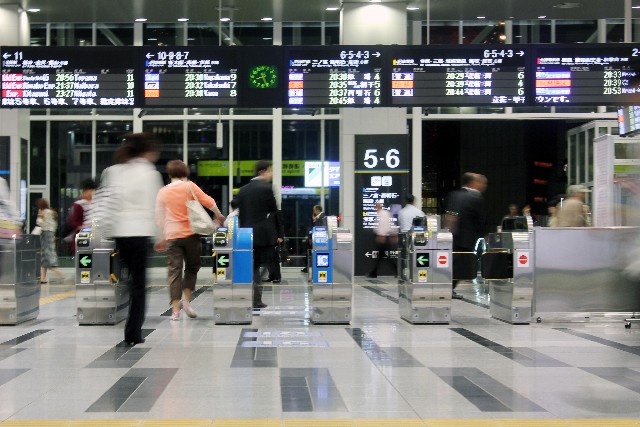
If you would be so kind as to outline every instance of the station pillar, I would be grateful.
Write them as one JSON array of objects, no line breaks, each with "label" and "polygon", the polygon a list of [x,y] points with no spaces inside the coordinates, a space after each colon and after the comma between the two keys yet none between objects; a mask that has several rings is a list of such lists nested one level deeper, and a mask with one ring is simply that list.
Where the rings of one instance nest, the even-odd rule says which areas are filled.
[{"label": "station pillar", "polygon": [[[30,136],[29,110],[7,109],[0,109],[0,177],[6,179],[11,189],[11,198],[14,205],[19,207],[24,215],[26,198],[21,201],[21,180],[24,195],[28,188],[28,147]],[[30,29],[28,13],[16,3],[0,5],[0,46],[20,46],[29,44]]]}]

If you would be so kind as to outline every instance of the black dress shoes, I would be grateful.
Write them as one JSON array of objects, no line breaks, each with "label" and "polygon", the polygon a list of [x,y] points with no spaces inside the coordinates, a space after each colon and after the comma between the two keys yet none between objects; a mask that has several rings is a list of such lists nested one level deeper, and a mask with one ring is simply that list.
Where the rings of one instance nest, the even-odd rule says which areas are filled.
[{"label": "black dress shoes", "polygon": [[137,344],[141,344],[145,342],[145,339],[141,339],[137,340],[125,340],[126,346],[128,347],[132,347],[136,345]]},{"label": "black dress shoes", "polygon": [[257,303],[253,305],[254,310],[255,309],[260,309],[268,307],[266,306],[268,305],[261,302],[259,303]]}]

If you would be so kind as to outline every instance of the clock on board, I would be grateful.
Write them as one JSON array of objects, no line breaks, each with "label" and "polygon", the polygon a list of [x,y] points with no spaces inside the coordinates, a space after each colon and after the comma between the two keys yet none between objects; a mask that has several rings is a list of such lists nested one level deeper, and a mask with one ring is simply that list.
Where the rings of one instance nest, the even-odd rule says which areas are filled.
[{"label": "clock on board", "polygon": [[252,88],[264,89],[277,87],[278,83],[278,72],[276,67],[268,65],[259,65],[252,68],[249,73],[249,81]]}]

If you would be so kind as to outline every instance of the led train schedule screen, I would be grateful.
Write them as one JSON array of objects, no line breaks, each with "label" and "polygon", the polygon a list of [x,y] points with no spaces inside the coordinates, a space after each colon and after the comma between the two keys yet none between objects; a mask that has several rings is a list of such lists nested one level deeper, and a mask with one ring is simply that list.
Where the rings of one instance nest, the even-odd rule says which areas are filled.
[{"label": "led train schedule screen", "polygon": [[384,53],[379,47],[373,46],[364,47],[360,46],[333,46],[325,48],[312,48],[290,49],[285,53],[287,62],[288,74],[287,105],[291,107],[334,107],[379,106],[383,105],[383,96],[382,71],[384,60]]},{"label": "led train schedule screen", "polygon": [[418,48],[414,47],[410,48],[394,47],[392,56],[391,93],[392,106],[453,106],[476,105],[516,105],[525,104],[526,100],[525,88],[526,80],[527,48],[518,46],[489,48],[480,46],[476,48],[466,47],[459,48],[455,46],[439,47],[428,46]]},{"label": "led train schedule screen", "polygon": [[531,56],[535,58],[534,81],[534,105],[623,105],[638,104],[640,97],[640,45],[622,44],[586,45],[535,46]]},{"label": "led train schedule screen", "polygon": [[2,86],[1,99],[1,107],[88,107],[92,108],[113,107],[131,107],[136,105],[136,96],[135,69],[136,59],[135,50],[128,48],[106,47],[3,47],[0,53],[2,58],[1,77]]},{"label": "led train schedule screen", "polygon": [[155,48],[151,47],[143,50],[144,72],[143,103],[145,107],[175,106],[196,107],[235,107],[238,102],[238,50],[234,48],[202,47],[198,48],[190,47]]},{"label": "led train schedule screen", "polygon": [[198,48],[145,48],[143,53],[144,67],[144,74],[143,103],[145,107],[235,107],[238,103],[238,50],[234,48],[204,47]]}]

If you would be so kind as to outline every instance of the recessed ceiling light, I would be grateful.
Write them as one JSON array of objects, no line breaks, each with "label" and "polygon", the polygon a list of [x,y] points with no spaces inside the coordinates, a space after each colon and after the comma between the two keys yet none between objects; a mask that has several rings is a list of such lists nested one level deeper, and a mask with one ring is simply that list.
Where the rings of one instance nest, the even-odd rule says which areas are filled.
[{"label": "recessed ceiling light", "polygon": [[539,18],[537,19],[543,19],[547,17],[546,15],[542,15],[537,17]]},{"label": "recessed ceiling light", "polygon": [[477,19],[484,19],[487,17],[485,16],[477,16]]},{"label": "recessed ceiling light", "polygon": [[499,37],[500,40],[506,40],[507,38],[508,37],[504,34],[501,34]]},{"label": "recessed ceiling light", "polygon": [[222,22],[226,22],[230,21],[230,18],[228,17],[224,17],[220,18],[221,23]]},{"label": "recessed ceiling light", "polygon": [[190,41],[194,41],[197,39],[193,38],[189,38],[186,40]]},{"label": "recessed ceiling light", "polygon": [[35,13],[40,12],[41,9],[37,8],[31,8],[26,10],[28,11],[26,12]]},{"label": "recessed ceiling light", "polygon": [[569,9],[581,7],[584,5],[582,3],[574,2],[565,2],[563,3],[559,3],[553,6],[555,8],[565,9]]},{"label": "recessed ceiling light", "polygon": [[419,10],[420,8],[416,6],[407,6],[407,8],[405,9],[412,11]]},{"label": "recessed ceiling light", "polygon": [[189,18],[178,18],[177,21],[181,22],[185,22],[189,21]]},{"label": "recessed ceiling light", "polygon": [[138,22],[146,22],[147,20],[147,18],[136,18],[135,21]]},{"label": "recessed ceiling light", "polygon": [[148,41],[156,41],[159,39],[155,38],[148,38]]},{"label": "recessed ceiling light", "polygon": [[372,3],[379,3],[382,1],[380,0],[368,0]]},{"label": "recessed ceiling light", "polygon": [[636,5],[638,6],[632,6],[632,9],[640,9],[640,5]]},{"label": "recessed ceiling light", "polygon": [[272,37],[264,37],[261,39],[266,40],[272,40]]},{"label": "recessed ceiling light", "polygon": [[264,17],[260,19],[263,21],[271,21],[274,19],[271,17]]},{"label": "recessed ceiling light", "polygon": [[339,9],[339,7],[328,7],[324,10],[329,11],[338,11]]}]

